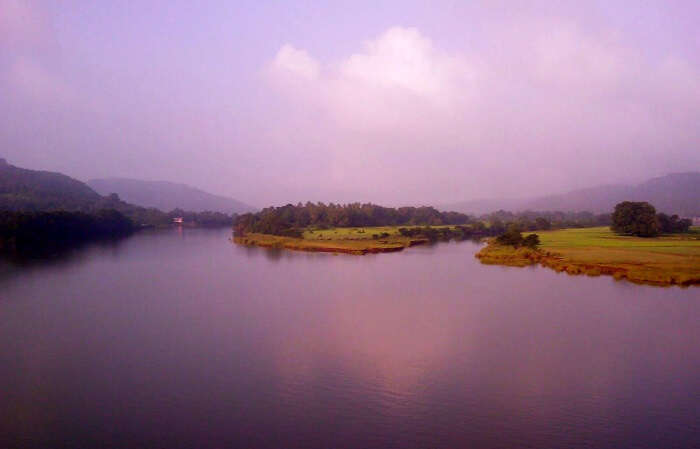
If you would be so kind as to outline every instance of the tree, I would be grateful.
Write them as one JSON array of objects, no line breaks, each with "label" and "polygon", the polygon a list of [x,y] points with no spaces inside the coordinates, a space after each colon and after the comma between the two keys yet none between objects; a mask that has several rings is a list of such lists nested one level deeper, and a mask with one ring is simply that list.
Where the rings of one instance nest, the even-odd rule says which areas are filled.
[{"label": "tree", "polygon": [[652,237],[658,235],[659,231],[657,223],[655,208],[650,204],[646,202],[636,202],[624,201],[616,205],[612,217],[612,222],[611,229],[618,234],[631,235],[642,237]]},{"label": "tree", "polygon": [[523,246],[524,246],[535,249],[540,243],[539,235],[535,234],[528,234],[523,240]]},{"label": "tree", "polygon": [[551,229],[551,224],[549,220],[545,218],[541,217],[537,217],[535,221],[536,227],[536,229],[543,230],[547,230]]},{"label": "tree", "polygon": [[498,234],[502,233],[506,230],[505,226],[502,221],[498,218],[495,218],[495,219],[491,221],[489,228],[493,234]]},{"label": "tree", "polygon": [[659,213],[657,216],[657,222],[660,233],[680,233],[687,232],[692,224],[692,221],[689,219],[679,219],[678,215],[669,216],[663,213]]},{"label": "tree", "polygon": [[523,242],[523,238],[520,229],[517,225],[511,224],[505,232],[497,237],[496,238],[496,242],[502,245],[511,245],[515,247],[520,246]]}]

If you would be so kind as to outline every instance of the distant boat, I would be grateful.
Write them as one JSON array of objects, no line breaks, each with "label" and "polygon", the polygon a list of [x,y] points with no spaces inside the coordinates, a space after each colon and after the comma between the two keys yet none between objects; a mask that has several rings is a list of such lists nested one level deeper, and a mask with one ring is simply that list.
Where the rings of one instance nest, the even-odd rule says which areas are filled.
[{"label": "distant boat", "polygon": [[176,224],[183,224],[183,217],[177,217],[173,218],[173,223]]}]

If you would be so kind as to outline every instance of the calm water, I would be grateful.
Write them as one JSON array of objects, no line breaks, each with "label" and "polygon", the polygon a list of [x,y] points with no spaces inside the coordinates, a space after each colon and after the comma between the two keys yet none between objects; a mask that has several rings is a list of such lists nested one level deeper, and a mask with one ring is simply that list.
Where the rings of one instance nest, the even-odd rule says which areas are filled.
[{"label": "calm water", "polygon": [[643,287],[606,278],[571,277],[544,269],[482,266],[472,257],[478,246],[470,242],[413,248],[397,254],[357,256],[279,252],[239,247],[227,241],[229,230],[186,230],[138,235],[114,245],[89,247],[55,263],[0,268],[0,447],[314,448],[515,448],[632,448],[700,447],[700,289]]}]

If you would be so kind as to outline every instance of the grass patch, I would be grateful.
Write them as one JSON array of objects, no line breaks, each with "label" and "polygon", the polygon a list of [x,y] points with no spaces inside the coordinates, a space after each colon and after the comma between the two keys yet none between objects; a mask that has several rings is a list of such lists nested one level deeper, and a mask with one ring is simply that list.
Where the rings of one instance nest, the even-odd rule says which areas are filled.
[{"label": "grass patch", "polygon": [[633,282],[660,285],[688,285],[700,283],[700,233],[695,228],[689,234],[679,234],[649,238],[644,238],[616,235],[606,227],[572,229],[538,232],[542,244],[535,254],[524,254],[521,250],[510,247],[500,247],[491,243],[476,255],[484,263],[522,266],[538,263],[556,270],[574,274],[586,274],[594,276],[603,274],[612,275],[619,279],[625,278]]}]

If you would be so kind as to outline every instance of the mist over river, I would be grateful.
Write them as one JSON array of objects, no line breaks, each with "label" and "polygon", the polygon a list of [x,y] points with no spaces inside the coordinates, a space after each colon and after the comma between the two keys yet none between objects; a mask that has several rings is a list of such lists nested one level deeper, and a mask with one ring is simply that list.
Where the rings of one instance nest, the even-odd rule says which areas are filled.
[{"label": "mist over river", "polygon": [[637,285],[607,277],[570,276],[539,267],[517,268],[482,265],[473,257],[480,245],[470,242],[418,246],[396,253],[359,256],[279,251],[239,246],[229,241],[230,230],[182,229],[142,233],[116,243],[93,245],[51,262],[0,266],[0,447],[5,448],[224,448],[515,448],[688,448],[700,445],[700,288],[663,288]]}]

